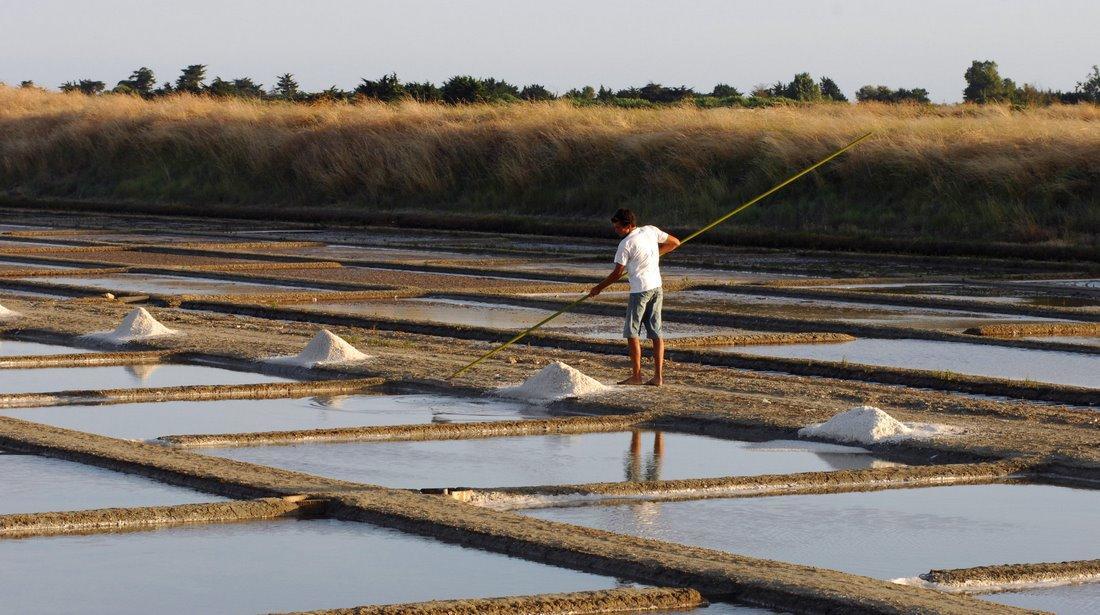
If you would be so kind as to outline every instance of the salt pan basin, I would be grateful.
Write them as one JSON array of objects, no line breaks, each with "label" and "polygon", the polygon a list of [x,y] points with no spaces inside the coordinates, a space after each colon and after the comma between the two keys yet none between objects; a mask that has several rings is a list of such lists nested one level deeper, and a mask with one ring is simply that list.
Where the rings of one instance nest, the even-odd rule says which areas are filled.
[{"label": "salt pan basin", "polygon": [[988,345],[908,339],[869,339],[865,338],[843,343],[829,344],[801,344],[723,348],[719,350],[749,355],[811,359],[885,366],[921,370],[942,371],[1015,380],[1024,380],[1096,388],[1100,388],[1100,356],[1065,352],[1002,347]]},{"label": "salt pan basin", "polygon": [[857,453],[820,453],[783,447],[771,449],[747,442],[664,432],[658,449],[655,433],[612,432],[574,435],[549,435],[437,441],[326,443],[199,450],[204,453],[357,482],[409,488],[448,487],[497,487],[757,475],[871,467],[877,460],[865,451]]},{"label": "salt pan basin", "polygon": [[1047,562],[1095,558],[1100,547],[1096,532],[1100,502],[1100,491],[1041,485],[991,484],[831,494],[641,503],[530,510],[531,516],[644,537],[679,542],[751,556],[788,561],[886,579],[917,576],[932,569],[961,568],[993,564]]},{"label": "salt pan basin", "polygon": [[1100,582],[1082,584],[1030,589],[1016,591],[982,595],[977,597],[987,601],[1029,609],[1053,612],[1062,615],[1094,615],[1100,612]]},{"label": "salt pan basin", "polygon": [[30,513],[119,507],[156,506],[215,501],[223,498],[161,483],[145,478],[77,463],[33,455],[13,454],[0,451],[0,514]]},{"label": "salt pan basin", "polygon": [[[93,353],[99,351],[77,347],[11,340],[0,340],[0,357],[23,356],[71,354]],[[2,378],[2,373],[0,373],[0,378]]]},{"label": "salt pan basin", "polygon": [[362,523],[327,520],[279,520],[221,525],[173,527],[149,532],[48,537],[0,541],[0,594],[5,612],[28,614],[73,612],[114,614],[133,613],[242,613],[281,612],[403,602],[608,589],[620,585],[616,579],[559,568],[440,542]]},{"label": "salt pan basin", "polygon": [[502,400],[421,395],[391,396],[351,395],[321,398],[197,401],[181,401],[85,406],[73,405],[0,410],[1,415],[124,439],[151,439],[166,435],[233,433],[432,423],[472,422],[549,417],[545,411],[536,406]]},{"label": "salt pan basin", "polygon": [[21,369],[0,369],[0,394],[77,390],[144,388],[192,385],[253,384],[289,381],[288,379],[248,372],[241,372],[212,367],[175,364],[156,365]]},{"label": "salt pan basin", "polygon": [[321,288],[287,284],[283,285],[194,277],[140,274],[118,274],[109,276],[56,276],[30,278],[34,281],[42,284],[103,288],[124,293],[149,293],[169,295],[190,294],[200,295],[241,294],[260,294],[299,291],[305,288],[311,290],[325,290]]},{"label": "salt pan basin", "polygon": [[[318,311],[435,323],[441,325],[486,327],[511,331],[530,327],[553,313],[551,310],[486,302],[446,299],[428,299],[414,298],[390,301],[292,304],[287,307],[311,311]],[[576,313],[566,313],[541,328],[548,332],[602,339],[622,339],[623,318]],[[737,333],[727,328],[669,322],[665,320],[662,330],[666,338],[731,334]],[[570,296],[569,301],[575,300],[577,296]]]}]

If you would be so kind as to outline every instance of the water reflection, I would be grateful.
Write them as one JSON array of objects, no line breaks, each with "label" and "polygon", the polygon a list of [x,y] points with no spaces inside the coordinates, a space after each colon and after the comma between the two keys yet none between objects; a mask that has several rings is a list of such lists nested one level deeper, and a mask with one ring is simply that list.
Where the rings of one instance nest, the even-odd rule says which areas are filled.
[{"label": "water reflection", "polygon": [[654,432],[652,451],[649,455],[643,455],[642,432],[634,429],[630,435],[630,441],[629,452],[626,456],[624,465],[625,481],[630,482],[656,481],[661,479],[661,469],[664,452],[664,437],[662,432],[658,431]]}]

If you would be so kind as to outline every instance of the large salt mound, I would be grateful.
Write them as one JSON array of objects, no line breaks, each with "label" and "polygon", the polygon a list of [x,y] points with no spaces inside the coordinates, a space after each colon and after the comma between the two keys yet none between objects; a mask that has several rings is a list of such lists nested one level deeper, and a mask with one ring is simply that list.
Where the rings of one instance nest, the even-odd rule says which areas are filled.
[{"label": "large salt mound", "polygon": [[799,430],[798,435],[802,437],[819,437],[838,441],[868,444],[911,437],[915,436],[915,430],[898,421],[882,410],[871,406],[861,406],[838,414],[823,423],[808,426]]},{"label": "large salt mound", "polygon": [[171,336],[180,333],[166,327],[154,318],[146,309],[139,307],[131,311],[114,331],[97,332],[88,334],[83,337],[116,344],[124,344],[129,342]]},{"label": "large salt mound", "polygon": [[368,360],[370,356],[361,352],[343,339],[327,330],[322,329],[317,334],[298,355],[294,356],[272,358],[267,361],[306,367],[350,364]]},{"label": "large salt mound", "polygon": [[577,397],[605,391],[608,387],[598,381],[559,361],[555,361],[547,366],[525,381],[521,385],[500,389],[498,393],[506,396],[532,400],[547,401],[573,397]]},{"label": "large salt mound", "polygon": [[20,313],[9,309],[4,306],[0,305],[0,320],[3,320],[15,318],[22,315]]}]

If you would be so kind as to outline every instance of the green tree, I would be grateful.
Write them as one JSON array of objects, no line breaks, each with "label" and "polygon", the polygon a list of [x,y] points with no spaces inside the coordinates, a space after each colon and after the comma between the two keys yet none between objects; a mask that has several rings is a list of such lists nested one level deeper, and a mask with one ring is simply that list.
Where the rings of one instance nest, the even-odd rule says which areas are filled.
[{"label": "green tree", "polygon": [[439,87],[428,81],[423,82],[410,82],[405,84],[405,88],[411,98],[417,102],[426,103],[440,102],[442,99],[442,93]]},{"label": "green tree", "polygon": [[524,87],[519,93],[519,97],[525,100],[532,101],[547,101],[556,99],[556,96],[545,87],[539,84],[531,84]]},{"label": "green tree", "polygon": [[602,85],[598,89],[596,97],[598,101],[604,102],[608,102],[615,98],[615,94],[613,90]]},{"label": "green tree", "polygon": [[997,64],[992,61],[979,61],[975,60],[963,75],[967,84],[964,90],[964,101],[983,104],[1009,101],[1016,85],[1010,80],[1007,81],[1000,76]]},{"label": "green tree", "polygon": [[828,77],[822,77],[819,86],[822,96],[827,99],[839,102],[847,102],[848,100],[834,80]]},{"label": "green tree", "polygon": [[715,85],[710,94],[710,96],[721,98],[738,97],[742,96],[742,93],[735,87],[720,82],[719,84]]},{"label": "green tree", "polygon": [[299,84],[291,73],[285,73],[277,77],[277,81],[271,92],[272,96],[282,100],[293,101],[299,99],[302,93],[299,88]]},{"label": "green tree", "polygon": [[471,76],[463,75],[450,78],[442,85],[441,92],[443,101],[452,104],[470,104],[487,100],[487,92],[482,81]]},{"label": "green tree", "polygon": [[804,72],[795,75],[792,81],[783,88],[781,95],[794,100],[803,101],[816,101],[822,99],[822,92],[820,87],[813,79],[809,73]]},{"label": "green tree", "polygon": [[155,73],[147,67],[142,67],[132,72],[128,79],[119,81],[113,91],[121,93],[127,93],[136,94],[145,97],[150,97],[154,94],[154,90],[156,83]]},{"label": "green tree", "polygon": [[58,88],[63,92],[79,92],[86,95],[96,95],[102,93],[106,87],[104,82],[96,80],[81,79],[76,82],[66,82]]},{"label": "green tree", "polygon": [[395,72],[387,75],[383,75],[378,81],[372,81],[364,78],[355,90],[356,93],[365,97],[387,102],[396,102],[408,97],[408,93],[400,81]]},{"label": "green tree", "polygon": [[489,78],[481,81],[485,89],[487,98],[494,101],[514,101],[519,99],[520,91],[518,87],[503,80],[498,80],[494,78]]},{"label": "green tree", "polygon": [[20,82],[20,88],[37,88],[37,87],[33,80],[24,80]]},{"label": "green tree", "polygon": [[926,104],[930,103],[927,90],[923,88],[915,88],[911,89],[901,88],[895,90],[883,85],[864,85],[856,93],[856,101],[861,102],[903,103],[908,102]]},{"label": "green tree", "polygon": [[1084,81],[1077,83],[1075,92],[1081,96],[1084,100],[1096,103],[1100,103],[1100,67],[1093,65],[1091,73],[1087,74]]},{"label": "green tree", "polygon": [[178,92],[195,94],[199,94],[203,92],[206,75],[206,65],[198,64],[193,64],[182,69],[181,74],[177,79],[174,90]]},{"label": "green tree", "polygon": [[591,86],[585,86],[579,89],[574,88],[566,92],[564,96],[566,98],[585,101],[591,101],[596,99],[596,90]]}]

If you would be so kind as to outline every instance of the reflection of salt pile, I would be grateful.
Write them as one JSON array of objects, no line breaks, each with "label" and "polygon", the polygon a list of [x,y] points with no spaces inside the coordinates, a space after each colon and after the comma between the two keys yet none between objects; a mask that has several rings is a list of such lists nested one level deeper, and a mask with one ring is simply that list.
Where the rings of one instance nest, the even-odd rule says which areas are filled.
[{"label": "reflection of salt pile", "polygon": [[21,314],[13,310],[8,309],[4,306],[0,305],[0,320],[15,318],[20,316]]},{"label": "reflection of salt pile", "polygon": [[268,361],[305,367],[343,365],[364,361],[372,357],[361,352],[343,339],[327,330],[323,329],[308,343],[301,353],[295,356],[269,358]]},{"label": "reflection of salt pile", "polygon": [[559,361],[555,361],[544,368],[520,385],[501,389],[497,392],[503,395],[532,400],[554,400],[572,397],[577,397],[605,391],[608,387],[598,381]]},{"label": "reflection of salt pile", "polygon": [[861,406],[838,414],[823,423],[808,426],[799,430],[798,436],[812,438],[816,437],[845,442],[856,442],[866,444],[895,441],[913,438],[923,438],[954,433],[958,431],[948,426],[919,423],[902,423],[880,409],[870,406]]},{"label": "reflection of salt pile", "polygon": [[113,331],[98,332],[89,334],[83,337],[118,344],[122,344],[134,341],[151,339],[175,335],[180,333],[166,327],[158,321],[145,309],[140,307],[133,310],[123,319],[121,324]]},{"label": "reflection of salt pile", "polygon": [[142,365],[133,365],[125,366],[125,370],[128,372],[138,380],[143,382],[148,380],[153,373],[161,367],[161,365],[155,364],[146,364]]}]

